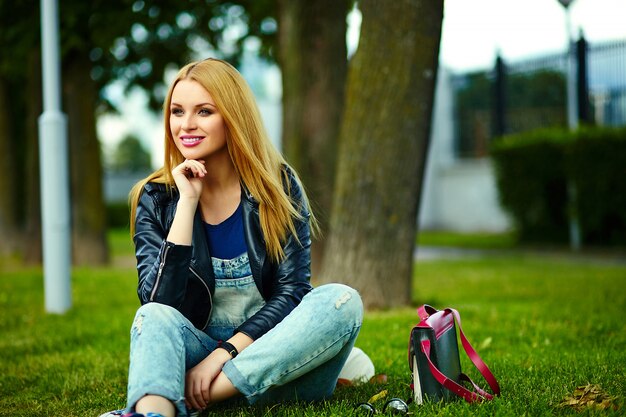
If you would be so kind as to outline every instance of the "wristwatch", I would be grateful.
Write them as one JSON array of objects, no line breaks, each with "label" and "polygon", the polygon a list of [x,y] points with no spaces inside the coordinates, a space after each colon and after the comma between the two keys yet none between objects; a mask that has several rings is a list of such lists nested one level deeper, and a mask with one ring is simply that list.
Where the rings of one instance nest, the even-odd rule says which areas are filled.
[{"label": "wristwatch", "polygon": [[229,353],[232,358],[235,358],[238,354],[238,352],[235,346],[230,343],[226,341],[220,341],[222,340],[218,341],[218,348],[221,348],[225,350]]}]

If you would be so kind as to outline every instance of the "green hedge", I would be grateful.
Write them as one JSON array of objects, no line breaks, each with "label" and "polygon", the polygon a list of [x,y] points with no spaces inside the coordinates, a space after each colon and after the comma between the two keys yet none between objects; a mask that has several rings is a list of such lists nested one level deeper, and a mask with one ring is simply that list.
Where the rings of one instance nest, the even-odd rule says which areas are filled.
[{"label": "green hedge", "polygon": [[495,141],[491,151],[495,166],[497,183],[502,206],[511,214],[514,219],[520,240],[530,242],[566,243],[569,238],[569,224],[570,214],[574,214],[578,219],[583,244],[602,245],[626,245],[626,129],[596,128],[584,128],[573,133],[561,129],[543,129],[520,134],[505,136]]},{"label": "green hedge", "polygon": [[128,204],[125,202],[116,202],[112,203],[107,203],[106,207],[107,225],[110,228],[128,228],[130,223],[129,221],[130,215],[130,210]]},{"label": "green hedge", "polygon": [[567,148],[567,160],[566,171],[568,176],[576,186],[577,194],[577,202],[576,207],[583,234],[583,241],[588,244],[611,245],[626,245],[626,129],[621,129],[586,129],[578,131],[575,139]]}]

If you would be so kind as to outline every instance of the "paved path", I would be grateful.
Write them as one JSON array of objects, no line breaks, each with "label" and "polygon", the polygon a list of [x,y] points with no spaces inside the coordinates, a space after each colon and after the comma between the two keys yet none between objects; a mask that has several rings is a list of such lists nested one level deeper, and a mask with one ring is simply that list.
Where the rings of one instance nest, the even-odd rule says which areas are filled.
[{"label": "paved path", "polygon": [[414,256],[417,262],[445,259],[473,259],[518,256],[541,259],[559,260],[576,263],[588,263],[614,265],[622,265],[626,266],[626,251],[585,251],[581,253],[570,252],[566,250],[516,249],[475,249],[444,247],[420,246],[415,248]]}]

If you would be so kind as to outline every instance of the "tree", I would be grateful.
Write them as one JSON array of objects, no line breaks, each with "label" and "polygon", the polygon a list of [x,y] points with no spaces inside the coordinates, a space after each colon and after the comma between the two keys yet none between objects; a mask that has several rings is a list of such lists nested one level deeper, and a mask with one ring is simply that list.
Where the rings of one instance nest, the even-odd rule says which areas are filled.
[{"label": "tree", "polygon": [[[99,264],[107,262],[108,254],[105,237],[104,204],[102,193],[100,149],[95,128],[95,116],[98,106],[105,104],[101,92],[108,83],[116,79],[125,79],[128,86],[137,85],[154,92],[163,84],[164,69],[172,63],[179,65],[189,59],[201,34],[210,32],[209,40],[218,39],[225,28],[213,31],[207,29],[214,12],[228,12],[232,7],[207,0],[196,0],[189,4],[167,0],[138,2],[126,0],[84,2],[67,0],[61,4],[59,13],[61,34],[63,110],[67,113],[70,150],[70,170],[72,205],[73,255],[76,263]],[[20,246],[27,260],[41,262],[37,119],[41,112],[40,32],[39,2],[16,0],[10,2],[0,0],[0,45],[4,55],[12,58],[0,61],[0,101],[12,104],[0,107],[0,128],[4,137],[21,139],[12,143],[2,142],[3,155],[9,162],[0,168],[0,174],[7,174],[0,183],[0,191],[5,196],[0,207],[0,232],[5,237],[17,235],[3,251],[11,251]],[[192,10],[202,18],[196,18],[187,9]]]},{"label": "tree", "polygon": [[149,170],[151,166],[150,159],[150,155],[144,148],[140,140],[135,135],[128,135],[118,143],[112,158],[111,166],[114,171],[136,172],[140,172]]},{"label": "tree", "polygon": [[[282,143],[287,160],[294,166],[303,181],[320,223],[322,235],[328,231],[328,219],[330,212],[335,175],[336,155],[341,114],[343,110],[345,82],[347,74],[346,18],[350,1],[346,0],[280,0],[278,24],[278,59],[283,75],[283,116]],[[313,246],[313,268],[318,269],[323,253],[323,240],[317,240]]]},{"label": "tree", "polygon": [[0,233],[3,237],[3,247],[0,251],[21,254],[26,262],[41,261],[40,239],[39,182],[37,135],[37,118],[41,113],[41,86],[39,38],[39,7],[28,0],[15,0],[10,2],[0,0],[0,46],[3,56],[11,58],[0,60],[0,102],[4,103],[0,108],[0,133],[2,144],[2,163],[0,169],[0,192],[3,197],[0,206]]},{"label": "tree", "polygon": [[[261,39],[261,55],[271,60],[291,49],[283,70],[284,78],[290,85],[285,87],[285,119],[290,121],[284,131],[284,142],[289,158],[301,173],[315,205],[320,208],[322,225],[329,210],[339,118],[342,108],[346,69],[345,18],[350,0],[316,2],[263,0],[191,0],[187,2],[146,0],[139,2],[128,0],[81,2],[67,0],[60,5],[60,15],[64,102],[62,107],[68,116],[70,149],[72,208],[75,250],[75,260],[81,263],[102,263],[107,259],[104,225],[99,214],[104,211],[100,187],[100,157],[94,125],[94,113],[114,107],[102,94],[104,87],[113,80],[122,80],[128,89],[138,86],[150,93],[152,108],[159,108],[163,98],[165,70],[197,57],[197,50],[213,49],[214,55],[228,60],[236,65],[240,58],[245,40],[252,37]],[[26,243],[30,256],[41,252],[29,248],[39,247],[39,202],[37,138],[37,116],[41,113],[39,60],[39,7],[26,0],[15,0],[11,2],[0,1],[0,45],[11,60],[0,61],[0,77],[7,74],[9,87],[16,90],[24,83],[35,100],[27,100],[15,114],[23,115],[12,120],[12,134],[34,134],[32,139],[12,147],[18,172],[28,165],[27,195],[8,200],[2,213],[20,213],[20,198],[26,202],[27,220],[20,219],[19,229],[31,231],[21,235],[34,240]],[[277,47],[277,20],[281,20],[281,38],[298,40],[287,47]],[[293,54],[293,45],[300,46],[301,59]],[[13,221],[0,223],[0,233]],[[286,24],[291,19],[296,19],[297,25]]]},{"label": "tree", "polygon": [[359,47],[349,67],[345,112],[341,128],[337,175],[331,219],[331,230],[321,273],[322,281],[340,280],[359,290],[367,308],[382,308],[410,303],[414,244],[417,227],[417,217],[428,144],[443,14],[443,0],[363,0],[360,4],[363,19]]},{"label": "tree", "polygon": [[[20,232],[18,225],[19,224],[17,206],[12,200],[17,197],[17,192],[18,176],[16,172],[17,165],[14,157],[15,153],[13,149],[16,145],[16,141],[12,135],[7,132],[13,132],[12,117],[7,110],[0,113],[0,132],[4,132],[3,136],[0,140],[0,189],[4,193],[2,199],[0,199],[0,231],[3,237],[0,241],[0,256],[13,253],[17,251],[19,247],[17,240]],[[8,83],[2,78],[0,78],[0,107],[5,109],[10,108],[9,103]]]}]

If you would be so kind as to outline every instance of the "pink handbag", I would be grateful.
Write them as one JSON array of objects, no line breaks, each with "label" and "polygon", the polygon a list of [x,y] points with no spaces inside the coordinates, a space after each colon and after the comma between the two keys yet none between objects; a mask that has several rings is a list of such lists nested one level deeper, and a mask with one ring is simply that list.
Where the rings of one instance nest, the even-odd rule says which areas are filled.
[{"label": "pink handbag", "polygon": [[[413,375],[413,388],[414,400],[416,404],[422,404],[425,400],[438,401],[443,400],[447,401],[460,397],[471,403],[491,399],[500,394],[500,388],[497,381],[487,366],[478,355],[465,336],[461,326],[461,320],[458,312],[450,307],[440,311],[428,305],[423,305],[418,310],[420,321],[411,331],[409,343],[409,366]],[[455,321],[458,325],[462,345],[466,353],[485,379],[493,393],[488,393],[471,380],[461,369]],[[472,391],[461,384],[468,381],[472,386]]]}]

